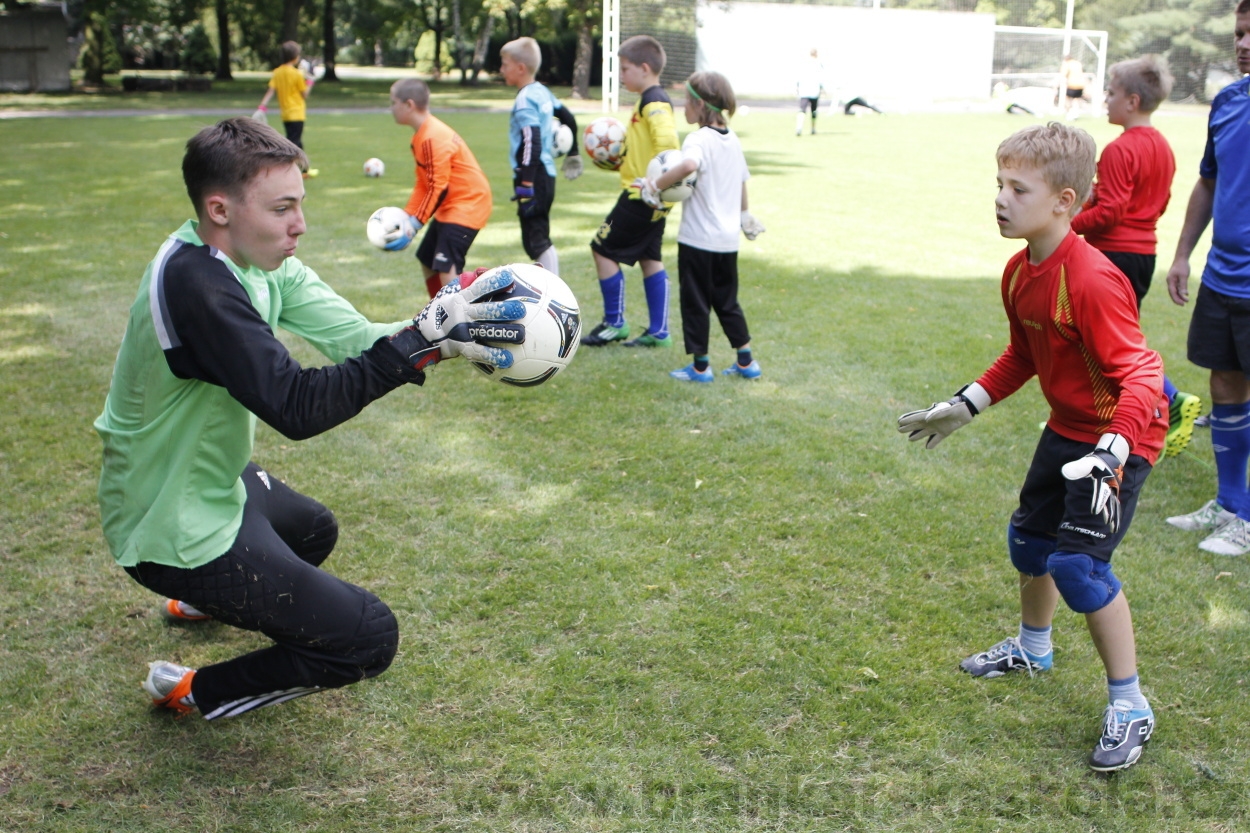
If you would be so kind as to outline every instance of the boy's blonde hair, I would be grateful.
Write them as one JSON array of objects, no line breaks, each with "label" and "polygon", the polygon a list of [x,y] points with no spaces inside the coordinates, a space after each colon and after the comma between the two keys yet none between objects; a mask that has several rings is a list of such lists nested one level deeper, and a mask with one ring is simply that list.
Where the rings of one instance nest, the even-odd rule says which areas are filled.
[{"label": "boy's blonde hair", "polygon": [[500,50],[501,55],[508,57],[527,68],[531,74],[536,74],[541,65],[542,56],[540,47],[537,41],[531,37],[522,37],[505,43]]},{"label": "boy's blonde hair", "polygon": [[646,64],[657,77],[661,75],[666,63],[666,54],[662,45],[653,37],[646,35],[638,35],[629,38],[620,45],[617,55],[633,64],[639,66]]},{"label": "boy's blonde hair", "polygon": [[726,123],[736,110],[736,99],[731,85],[727,78],[720,73],[709,71],[693,73],[687,80],[688,94],[692,92],[703,108],[703,116],[700,120],[700,124],[706,124],[711,114],[716,113],[721,114],[720,123]]},{"label": "boy's blonde hair", "polygon": [[1083,130],[1057,122],[1051,122],[1044,125],[1034,125],[1020,130],[1010,136],[999,145],[996,155],[999,168],[1033,168],[1039,170],[1045,183],[1057,193],[1070,187],[1076,194],[1076,199],[1068,214],[1073,217],[1089,197],[1096,168],[1096,145],[1092,136]]},{"label": "boy's blonde hair", "polygon": [[422,80],[414,78],[404,78],[395,82],[390,92],[401,102],[411,100],[419,110],[428,110],[430,95],[428,86]]},{"label": "boy's blonde hair", "polygon": [[1127,95],[1139,95],[1139,112],[1152,113],[1166,99],[1172,90],[1174,79],[1163,59],[1153,54],[1142,57],[1118,62],[1109,68],[1109,78]]}]

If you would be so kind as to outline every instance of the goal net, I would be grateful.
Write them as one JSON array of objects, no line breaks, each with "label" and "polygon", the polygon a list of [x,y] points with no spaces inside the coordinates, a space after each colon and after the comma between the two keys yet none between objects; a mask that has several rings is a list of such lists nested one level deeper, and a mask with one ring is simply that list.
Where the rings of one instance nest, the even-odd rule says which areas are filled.
[{"label": "goal net", "polygon": [[[1106,68],[1107,32],[1101,31],[1013,26],[995,26],[993,64],[990,81],[994,93],[999,96],[1009,93],[1013,98],[1045,110],[1056,107],[1058,96],[1063,94],[1061,67],[1067,53],[1080,63],[1085,74],[1087,95],[1096,103],[1101,102]],[[1031,95],[1032,101],[1024,102]]]}]

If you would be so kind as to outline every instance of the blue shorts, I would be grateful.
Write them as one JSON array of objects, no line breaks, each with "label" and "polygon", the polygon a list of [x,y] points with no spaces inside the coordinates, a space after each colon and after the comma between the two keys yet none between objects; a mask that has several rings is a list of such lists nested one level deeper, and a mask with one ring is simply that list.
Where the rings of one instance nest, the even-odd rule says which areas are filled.
[{"label": "blue shorts", "polygon": [[1093,491],[1090,478],[1071,481],[1062,476],[1061,467],[1067,463],[1079,459],[1095,449],[1095,444],[1066,439],[1046,426],[1039,442],[1020,494],[1020,504],[1011,517],[1011,523],[1019,530],[1056,540],[1056,551],[1085,554],[1107,563],[1130,526],[1141,488],[1153,467],[1139,455],[1131,455],[1124,466],[1119,495],[1121,510],[1119,528],[1113,533],[1103,519],[1089,512]]}]

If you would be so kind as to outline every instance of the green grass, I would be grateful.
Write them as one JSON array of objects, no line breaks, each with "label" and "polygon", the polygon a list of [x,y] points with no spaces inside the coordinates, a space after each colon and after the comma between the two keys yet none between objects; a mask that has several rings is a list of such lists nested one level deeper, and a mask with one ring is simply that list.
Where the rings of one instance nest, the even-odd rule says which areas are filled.
[{"label": "green grass", "polygon": [[[102,88],[80,88],[62,93],[0,93],[0,116],[7,110],[29,111],[96,112],[120,109],[155,111],[170,109],[243,110],[250,113],[264,95],[270,72],[235,72],[232,81],[213,81],[211,89],[203,92],[124,92],[120,76],[109,76]],[[396,77],[413,74],[411,70],[362,68],[348,68],[343,79],[334,83],[318,83],[309,98],[308,107],[315,109],[387,109],[389,86]],[[438,82],[429,81],[434,106],[476,109],[509,107],[516,92],[483,72],[478,86],[460,86],[457,71]],[[567,99],[571,89],[567,87],[552,87],[558,96]],[[161,77],[171,73],[146,72],[138,74]],[[271,113],[277,122],[276,101]]]},{"label": "green grass", "polygon": [[[156,614],[155,598],[114,566],[101,537],[94,494],[101,450],[92,428],[142,267],[188,212],[177,169],[184,140],[209,117],[0,120],[0,393],[9,403],[0,442],[0,831],[429,831],[1238,830],[1250,824],[1246,640],[1250,633],[1246,562],[1206,555],[1162,518],[1200,506],[1214,486],[1208,435],[1154,472],[1116,563],[1134,608],[1143,680],[1160,722],[1143,764],[1110,779],[1086,770],[1105,694],[1100,664],[1077,615],[1059,612],[1055,672],[1034,678],[974,681],[956,672],[957,660],[1013,631],[1019,612],[1002,534],[1047,409],[1034,383],[931,453],[907,443],[892,430],[896,414],[945,396],[988,366],[1006,342],[997,278],[1016,243],[999,239],[992,218],[993,148],[1022,118],[924,115],[821,119],[824,134],[795,139],[791,114],[757,110],[736,120],[752,165],[751,208],[770,230],[741,250],[742,298],[765,377],[755,383],[676,384],[666,373],[687,361],[679,351],[582,350],[569,370],[538,390],[503,389],[464,365],[439,367],[424,388],[399,390],[333,433],[295,444],[262,427],[255,458],[337,512],[343,532],[330,569],[381,594],[401,620],[401,655],[379,679],[215,724],[153,712],[138,687],[149,658],[203,665],[264,644],[262,638],[213,624],[170,628]],[[364,242],[363,221],[376,206],[403,202],[411,182],[406,134],[381,113],[313,117],[305,141],[322,176],[308,183],[309,232],[299,254],[370,317],[388,321],[418,310],[424,290],[410,254],[384,255]],[[592,323],[601,308],[586,244],[614,198],[615,178],[592,169],[575,183],[560,182],[553,225],[565,275]],[[492,179],[497,211],[471,252],[475,265],[522,257],[508,195],[505,114],[449,113]],[[1183,360],[1188,311],[1172,306],[1159,285],[1145,301],[1144,329],[1182,389],[1204,392],[1204,374]],[[1181,170],[1160,236],[1170,255],[1205,134],[1201,118],[1163,115]],[[636,270],[628,282],[630,320],[642,324],[643,297]],[[373,154],[389,163],[386,178],[365,180],[358,166]],[[712,360],[719,371],[732,355],[714,326]],[[1103,145],[1116,131],[1084,121]],[[304,343],[292,341],[301,361],[320,361]]]}]

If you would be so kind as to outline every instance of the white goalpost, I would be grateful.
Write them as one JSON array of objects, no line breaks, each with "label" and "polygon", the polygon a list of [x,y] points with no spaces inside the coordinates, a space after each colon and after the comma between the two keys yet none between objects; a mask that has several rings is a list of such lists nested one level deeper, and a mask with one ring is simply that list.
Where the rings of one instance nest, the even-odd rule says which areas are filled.
[{"label": "white goalpost", "polygon": [[603,0],[602,47],[602,112],[607,113],[615,113],[619,106],[618,50],[620,45],[620,0]]}]

